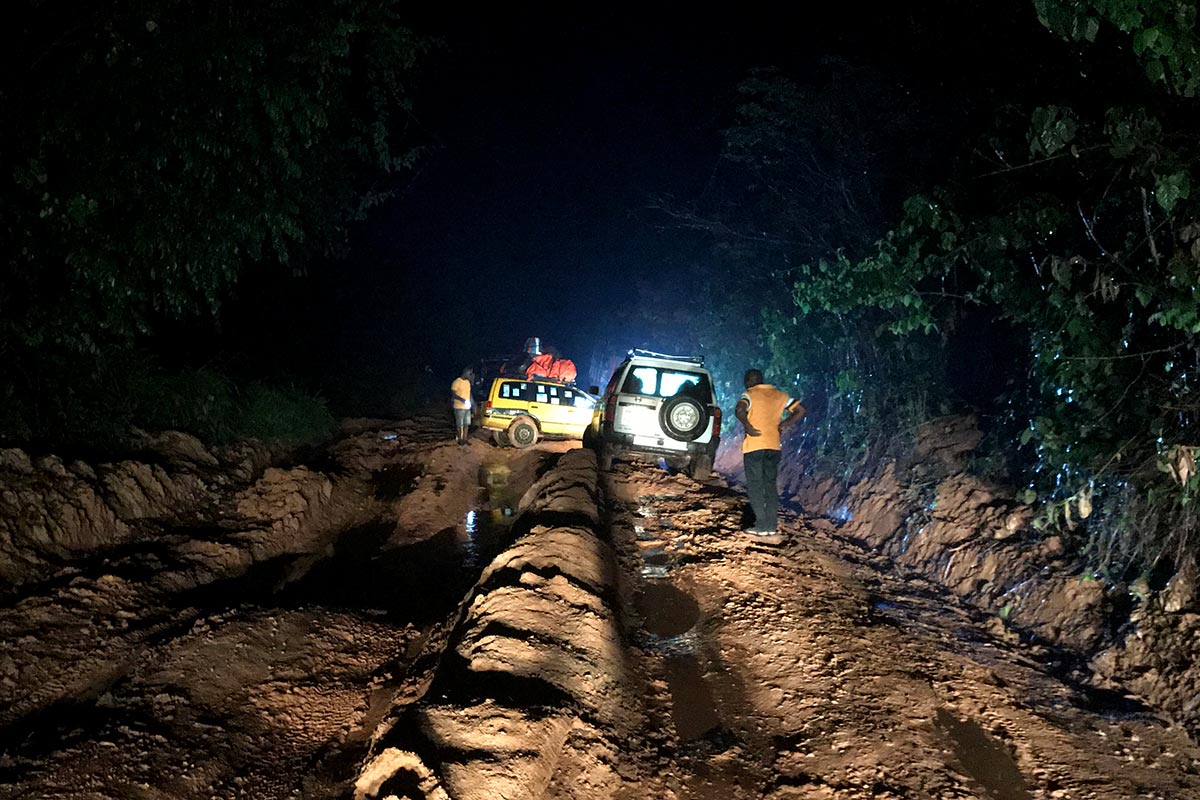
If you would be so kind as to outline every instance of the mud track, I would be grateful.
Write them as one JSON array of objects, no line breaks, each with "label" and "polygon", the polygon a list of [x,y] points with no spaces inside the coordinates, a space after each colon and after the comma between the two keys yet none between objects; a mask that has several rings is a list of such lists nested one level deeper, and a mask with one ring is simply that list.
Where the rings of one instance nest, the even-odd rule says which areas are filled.
[{"label": "mud track", "polygon": [[[622,464],[600,477],[591,454],[566,443],[503,451],[479,439],[462,449],[443,439],[438,420],[360,427],[299,470],[246,475],[236,503],[212,502],[210,516],[70,560],[11,590],[1,609],[0,798],[638,798],[1200,798],[1200,753],[1184,732],[1122,693],[1094,687],[1087,669],[1065,654],[1021,641],[996,618],[983,617],[918,578],[900,579],[889,562],[842,538],[832,521],[785,512],[782,544],[767,544],[740,534],[743,495],[719,480],[704,485],[653,467]],[[268,513],[249,499],[262,497],[290,512]]]}]

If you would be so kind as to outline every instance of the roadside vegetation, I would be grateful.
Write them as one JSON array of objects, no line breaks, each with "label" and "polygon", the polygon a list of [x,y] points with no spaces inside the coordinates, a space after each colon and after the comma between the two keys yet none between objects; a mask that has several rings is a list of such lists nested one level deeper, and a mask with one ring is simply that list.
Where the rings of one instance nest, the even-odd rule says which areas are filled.
[{"label": "roadside vegetation", "polygon": [[[1029,24],[1028,6],[987,13],[1009,61],[996,63],[995,83],[973,74],[954,124],[933,128],[938,98],[921,94],[929,76],[878,73],[832,60],[802,80],[778,70],[760,70],[743,81],[717,172],[705,195],[688,204],[662,203],[676,223],[709,234],[730,281],[714,288],[726,315],[762,321],[754,337],[743,327],[715,321],[713,336],[743,344],[737,362],[760,359],[808,400],[814,414],[803,448],[813,467],[848,474],[922,421],[969,406],[980,414],[990,438],[976,465],[1039,507],[1038,528],[1063,533],[1085,553],[1099,578],[1158,581],[1196,553],[1200,540],[1196,522],[1200,347],[1200,206],[1197,194],[1200,51],[1195,3],[1033,0],[1042,31]],[[949,52],[929,69],[945,71],[963,52]],[[957,12],[942,3],[942,13],[980,14],[977,3]],[[901,178],[880,169],[908,160]]]},{"label": "roadside vegetation", "polygon": [[327,424],[322,404],[293,391],[221,374],[203,357],[184,358],[182,367],[143,369],[144,361],[158,355],[173,364],[219,327],[220,313],[248,273],[283,280],[345,253],[349,226],[393,193],[418,154],[408,137],[408,85],[431,42],[399,24],[397,4],[350,0],[338,3],[269,1],[244,7],[133,2],[81,8],[21,0],[5,33],[0,108],[9,124],[0,129],[0,233],[6,244],[0,264],[0,440],[31,439],[49,443],[104,444],[131,420],[190,430],[219,439],[243,433],[290,437]]}]

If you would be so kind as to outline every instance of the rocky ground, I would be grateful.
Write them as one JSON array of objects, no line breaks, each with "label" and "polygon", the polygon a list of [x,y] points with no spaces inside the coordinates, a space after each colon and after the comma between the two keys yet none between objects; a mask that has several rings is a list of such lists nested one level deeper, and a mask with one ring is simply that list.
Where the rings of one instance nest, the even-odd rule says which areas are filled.
[{"label": "rocky ground", "polygon": [[0,798],[689,798],[1200,798],[1200,752],[1183,730],[1107,681],[1095,681],[1082,658],[1019,638],[998,615],[981,612],[829,519],[786,513],[781,542],[762,542],[740,534],[743,497],[720,478],[703,485],[648,465],[618,463],[610,475],[598,476],[593,456],[569,443],[547,443],[527,451],[497,448],[482,438],[457,448],[434,417],[397,423],[359,421],[328,449],[283,462],[267,453],[208,451],[193,441],[171,437],[146,444],[156,456],[108,465],[62,464],[7,451],[0,458],[0,567],[9,582],[0,606]]}]

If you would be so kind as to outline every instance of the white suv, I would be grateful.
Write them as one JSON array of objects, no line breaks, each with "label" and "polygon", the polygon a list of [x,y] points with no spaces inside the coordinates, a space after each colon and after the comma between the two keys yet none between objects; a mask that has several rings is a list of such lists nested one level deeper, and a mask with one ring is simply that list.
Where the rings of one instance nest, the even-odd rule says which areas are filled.
[{"label": "white suv", "polygon": [[672,356],[641,350],[631,350],[628,356],[614,371],[601,398],[594,408],[592,422],[584,434],[585,445],[596,449],[601,470],[609,470],[615,457],[628,454],[645,454],[664,458],[675,468],[685,468],[694,479],[705,480],[710,476],[720,434],[721,412],[716,400],[711,377],[701,356]]}]

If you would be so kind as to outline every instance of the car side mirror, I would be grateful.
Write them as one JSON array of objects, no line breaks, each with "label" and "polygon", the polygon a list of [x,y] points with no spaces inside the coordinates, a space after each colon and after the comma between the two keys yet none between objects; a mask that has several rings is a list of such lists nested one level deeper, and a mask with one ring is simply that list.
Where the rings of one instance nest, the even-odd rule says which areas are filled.
[{"label": "car side mirror", "polygon": [[589,393],[593,395],[598,395],[600,390],[598,386],[593,385],[589,387]]}]

